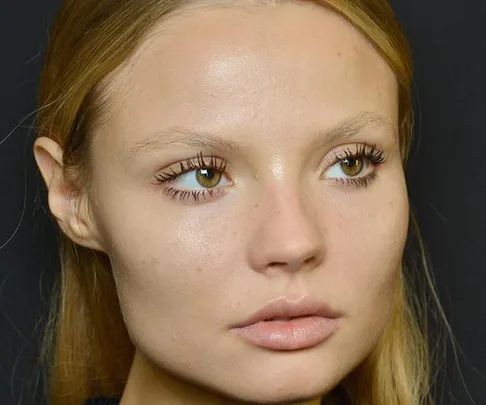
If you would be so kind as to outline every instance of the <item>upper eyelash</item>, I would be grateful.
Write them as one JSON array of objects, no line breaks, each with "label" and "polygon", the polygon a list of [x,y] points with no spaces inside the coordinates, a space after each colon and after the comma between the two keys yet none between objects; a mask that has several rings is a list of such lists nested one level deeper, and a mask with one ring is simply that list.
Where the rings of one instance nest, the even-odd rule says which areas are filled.
[{"label": "upper eyelash", "polygon": [[179,171],[176,171],[172,168],[169,169],[169,173],[162,172],[155,175],[156,180],[162,183],[166,183],[176,179],[180,176],[184,174],[194,170],[198,170],[207,168],[214,169],[222,173],[226,172],[227,164],[224,160],[219,160],[216,156],[212,155],[206,157],[200,152],[195,159],[190,159],[183,161],[179,163]]},{"label": "upper eyelash", "polygon": [[366,143],[362,144],[356,145],[356,150],[353,152],[350,147],[346,147],[346,149],[336,152],[335,155],[333,165],[349,158],[366,158],[372,163],[376,165],[382,164],[386,161],[386,157],[383,149],[377,148],[376,144],[370,145]]},{"label": "upper eyelash", "polygon": [[[159,173],[155,176],[158,181],[167,182],[175,179],[181,175],[191,171],[206,168],[216,169],[220,172],[225,172],[227,168],[227,163],[213,155],[206,157],[200,152],[197,156],[196,160],[190,159],[183,161],[179,163],[180,169],[177,173],[173,168],[170,168],[170,173]],[[353,152],[350,147],[335,153],[334,161],[333,164],[337,163],[348,158],[364,157],[371,161],[374,164],[380,164],[385,162],[386,158],[383,150],[376,147],[376,144],[371,145],[365,144],[356,145],[356,150]]]}]

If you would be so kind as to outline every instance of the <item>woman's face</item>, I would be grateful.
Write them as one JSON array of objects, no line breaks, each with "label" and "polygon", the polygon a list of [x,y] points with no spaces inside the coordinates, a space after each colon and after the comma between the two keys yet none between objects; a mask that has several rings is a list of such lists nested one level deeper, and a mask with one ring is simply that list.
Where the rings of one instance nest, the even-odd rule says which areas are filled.
[{"label": "woman's face", "polygon": [[[111,262],[126,325],[137,350],[164,373],[239,400],[261,402],[289,401],[314,397],[330,390],[368,355],[377,342],[389,318],[408,227],[408,202],[397,137],[397,82],[391,70],[374,49],[352,26],[325,8],[316,5],[290,3],[286,5],[192,9],[164,23],[112,79],[107,90],[114,103],[94,136],[91,209]],[[270,303],[267,313],[252,316]]]}]

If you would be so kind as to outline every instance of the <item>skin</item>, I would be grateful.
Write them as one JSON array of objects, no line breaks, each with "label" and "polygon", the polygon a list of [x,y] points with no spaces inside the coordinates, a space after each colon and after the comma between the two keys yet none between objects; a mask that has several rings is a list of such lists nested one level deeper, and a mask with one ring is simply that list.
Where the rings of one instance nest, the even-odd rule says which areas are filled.
[{"label": "skin", "polygon": [[[110,113],[96,131],[92,149],[91,191],[72,201],[62,188],[61,148],[51,140],[41,137],[35,144],[36,159],[49,187],[49,206],[64,232],[79,244],[106,252],[110,256],[125,323],[137,350],[121,405],[158,404],[317,403],[371,353],[387,324],[398,279],[408,224],[408,199],[397,139],[397,86],[394,74],[370,44],[348,23],[325,8],[309,3],[291,3],[277,6],[233,7],[189,10],[163,24],[109,81],[106,91],[112,102]],[[277,297],[296,299],[306,296],[325,301],[342,314],[333,337],[315,347],[297,351],[274,351],[258,348],[230,331],[232,325],[243,320]],[[227,169],[213,195],[198,201],[173,199],[163,191],[170,185],[156,184],[153,176],[179,167],[178,163],[201,154],[227,163]],[[362,188],[350,183],[334,157],[366,143],[383,150],[386,160],[381,164],[366,163],[365,174],[375,173],[377,178]],[[329,136],[332,130],[347,120],[365,112],[375,114],[359,132],[347,138]],[[199,188],[194,171],[170,184],[180,189]],[[203,134],[214,141],[209,145],[186,145],[187,130]],[[152,146],[134,152],[135,146],[146,143],[148,137]]]}]

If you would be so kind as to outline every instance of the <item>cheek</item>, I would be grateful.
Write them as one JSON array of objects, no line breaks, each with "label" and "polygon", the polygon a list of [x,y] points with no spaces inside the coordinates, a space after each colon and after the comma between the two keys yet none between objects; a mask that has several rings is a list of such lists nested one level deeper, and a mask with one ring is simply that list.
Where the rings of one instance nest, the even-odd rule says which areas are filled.
[{"label": "cheek", "polygon": [[361,203],[343,204],[336,208],[337,212],[333,226],[336,235],[328,240],[328,267],[335,278],[333,282],[341,292],[341,303],[353,313],[361,313],[365,319],[367,315],[382,313],[387,316],[401,269],[408,228],[409,216],[409,208],[405,185],[371,193],[363,193],[361,198],[352,200]]},{"label": "cheek", "polygon": [[385,190],[377,188],[375,193],[361,193],[360,197],[350,196],[347,204],[334,205],[335,213],[332,222],[328,224],[328,228],[332,228],[333,237],[328,237],[326,270],[320,273],[319,283],[330,285],[329,300],[340,304],[345,310],[345,317],[342,327],[341,339],[336,342],[336,353],[347,353],[342,359],[343,363],[348,361],[355,366],[366,357],[377,343],[389,321],[398,284],[408,228],[409,210],[405,186]]},{"label": "cheek", "polygon": [[183,215],[175,215],[171,211],[159,209],[164,205],[154,197],[154,200],[144,199],[144,210],[134,210],[134,200],[129,204],[129,198],[121,199],[126,205],[119,205],[116,213],[111,209],[107,226],[113,247],[110,255],[122,307],[131,307],[126,310],[130,312],[136,308],[159,319],[167,321],[179,315],[190,316],[202,306],[212,305],[214,292],[218,290],[230,290],[231,260],[238,245],[233,238],[223,238],[222,235],[228,235],[228,223],[236,228],[236,224],[221,215],[216,206],[208,205],[208,209],[185,209]]}]

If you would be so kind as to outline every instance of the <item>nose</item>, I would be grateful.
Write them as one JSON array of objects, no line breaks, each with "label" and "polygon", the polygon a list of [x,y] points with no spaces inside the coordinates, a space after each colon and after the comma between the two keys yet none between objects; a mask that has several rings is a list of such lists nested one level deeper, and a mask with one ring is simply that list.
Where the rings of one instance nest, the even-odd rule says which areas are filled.
[{"label": "nose", "polygon": [[317,266],[322,262],[324,253],[323,238],[316,216],[312,214],[312,203],[303,199],[297,191],[282,187],[281,189],[270,192],[261,197],[261,201],[252,216],[257,223],[249,245],[250,266],[256,271],[273,275],[275,271],[294,272],[309,270]]}]

